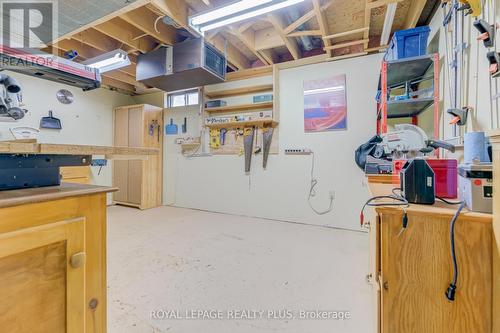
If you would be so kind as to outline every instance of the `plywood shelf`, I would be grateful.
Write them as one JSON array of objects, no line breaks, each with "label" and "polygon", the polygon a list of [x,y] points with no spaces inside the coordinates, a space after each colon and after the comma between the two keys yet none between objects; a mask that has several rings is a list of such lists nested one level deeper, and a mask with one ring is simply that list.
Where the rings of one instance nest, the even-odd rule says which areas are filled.
[{"label": "plywood shelf", "polygon": [[276,121],[269,119],[265,119],[263,120],[242,121],[238,122],[230,122],[215,124],[206,124],[205,126],[209,128],[218,129],[222,128],[253,127],[253,126],[258,127],[263,127],[266,125],[271,125],[272,127],[276,127],[279,123]]},{"label": "plywood shelf", "polygon": [[220,113],[239,112],[257,110],[272,109],[274,104],[272,103],[274,102],[265,102],[261,103],[258,103],[238,105],[232,105],[228,106],[220,107],[205,108],[205,111],[211,113]]},{"label": "plywood shelf", "polygon": [[205,96],[209,99],[215,99],[229,97],[245,95],[264,92],[273,92],[273,84],[268,85],[263,85],[255,86],[224,90],[217,91],[205,92]]}]

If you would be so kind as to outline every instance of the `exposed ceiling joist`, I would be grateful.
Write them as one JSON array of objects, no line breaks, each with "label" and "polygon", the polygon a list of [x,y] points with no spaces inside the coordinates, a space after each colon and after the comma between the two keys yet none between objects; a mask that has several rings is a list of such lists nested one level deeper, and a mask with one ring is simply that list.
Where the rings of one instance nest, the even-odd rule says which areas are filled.
[{"label": "exposed ceiling joist", "polygon": [[127,12],[146,5],[152,1],[150,0],[137,0],[124,7],[87,24],[83,25],[76,29],[55,39],[51,44],[59,41],[65,39],[69,38],[73,35],[93,27],[96,25],[106,22]]},{"label": "exposed ceiling joist", "polygon": [[356,29],[344,32],[334,34],[325,36],[324,35],[323,39],[333,39],[350,35],[358,33],[365,32],[369,30],[369,28],[365,27],[357,29]]},{"label": "exposed ceiling joist", "polygon": [[297,31],[287,34],[288,37],[294,37],[311,36],[322,36],[322,34],[320,30],[303,30],[301,31]]},{"label": "exposed ceiling joist", "polygon": [[404,28],[407,29],[414,28],[416,25],[420,16],[421,15],[426,3],[426,0],[412,0],[411,5],[408,11],[407,17],[405,21]]},{"label": "exposed ceiling joist", "polygon": [[192,30],[188,23],[189,8],[185,0],[151,0],[151,5],[155,7],[157,11],[158,10],[164,15],[168,15],[172,19],[178,24],[185,29],[192,32]]},{"label": "exposed ceiling joist", "polygon": [[267,17],[270,22],[273,26],[278,34],[281,38],[294,59],[296,60],[301,58],[301,52],[296,40],[293,38],[289,38],[286,34],[283,29],[283,22],[280,16],[274,13],[270,13]]},{"label": "exposed ceiling joist", "polygon": [[160,17],[145,7],[141,7],[132,11],[130,11],[120,16],[129,23],[142,31],[147,34],[153,37],[161,43],[169,45],[173,45],[176,41],[176,29],[163,23]]},{"label": "exposed ceiling joist", "polygon": [[255,47],[255,34],[253,30],[249,29],[245,30],[244,32],[240,32],[237,28],[230,27],[228,31],[241,41],[254,55],[266,65],[268,64],[272,64],[274,62],[268,62],[268,59],[267,59],[258,52]]},{"label": "exposed ceiling joist", "polygon": [[299,27],[307,22],[316,16],[315,11],[311,10],[295,21],[283,29],[286,35],[287,34],[288,35]]},{"label": "exposed ceiling joist", "polygon": [[369,39],[361,39],[363,40],[359,40],[341,43],[335,44],[336,45],[326,46],[323,48],[326,50],[333,50],[347,47],[361,44],[365,44],[365,48],[369,41]]},{"label": "exposed ceiling joist", "polygon": [[124,44],[131,48],[139,51],[143,53],[146,53],[154,49],[155,43],[146,37],[137,39],[135,38],[143,34],[143,32],[134,27],[125,21],[119,18],[115,18],[111,20],[100,24],[94,27],[94,29]]},{"label": "exposed ceiling joist", "polygon": [[[320,0],[313,0],[313,10],[317,19],[319,27],[319,29],[321,32],[322,36],[325,36],[329,34],[329,29],[327,24],[326,21],[323,10],[320,3]],[[323,40],[325,47],[325,49],[330,46],[331,46],[331,42],[328,38]],[[330,50],[326,53],[331,54]]]}]

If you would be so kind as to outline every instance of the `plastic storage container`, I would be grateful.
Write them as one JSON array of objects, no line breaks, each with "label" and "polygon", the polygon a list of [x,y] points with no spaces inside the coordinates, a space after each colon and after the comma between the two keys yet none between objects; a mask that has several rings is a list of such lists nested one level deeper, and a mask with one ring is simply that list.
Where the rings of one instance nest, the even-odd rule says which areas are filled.
[{"label": "plastic storage container", "polygon": [[430,31],[428,25],[416,28],[404,30],[396,31],[386,52],[384,60],[388,61],[419,56],[427,54],[427,43]]}]

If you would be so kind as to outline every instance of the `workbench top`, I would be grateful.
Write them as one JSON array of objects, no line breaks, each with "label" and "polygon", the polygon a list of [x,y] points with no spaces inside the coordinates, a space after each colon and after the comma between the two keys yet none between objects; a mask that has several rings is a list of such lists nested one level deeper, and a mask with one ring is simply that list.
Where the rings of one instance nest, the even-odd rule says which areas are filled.
[{"label": "workbench top", "polygon": [[16,190],[0,191],[0,208],[50,201],[72,197],[96,194],[114,192],[118,190],[112,187],[67,183],[63,183],[59,186],[54,186],[34,188],[22,189]]},{"label": "workbench top", "polygon": [[[445,216],[451,218],[456,212],[458,205],[449,205],[436,199],[435,205],[426,205],[410,204],[408,208],[404,208],[408,214],[432,215],[437,216]],[[394,187],[392,184],[385,184],[369,182],[370,191],[372,196],[387,195],[391,195]],[[493,218],[492,214],[472,212],[464,208],[460,216],[468,218],[467,220],[491,223]],[[374,207],[378,213],[393,213],[396,211],[402,212],[402,208],[395,206],[384,206],[380,207]],[[458,199],[449,199],[449,201],[458,201]],[[389,203],[392,200],[388,200]]]}]

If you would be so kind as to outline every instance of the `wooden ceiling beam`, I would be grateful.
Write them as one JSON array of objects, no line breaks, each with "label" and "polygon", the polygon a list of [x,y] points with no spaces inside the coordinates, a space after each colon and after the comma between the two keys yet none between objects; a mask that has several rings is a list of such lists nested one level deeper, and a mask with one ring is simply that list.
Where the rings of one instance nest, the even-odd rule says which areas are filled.
[{"label": "wooden ceiling beam", "polygon": [[196,35],[199,35],[189,25],[188,18],[189,12],[189,8],[185,0],[151,0],[151,5],[155,7],[155,9],[163,14],[168,16],[172,19],[181,27]]},{"label": "wooden ceiling beam", "polygon": [[138,29],[151,36],[159,42],[164,44],[171,45],[175,44],[176,40],[176,29],[163,23],[156,14],[149,10],[145,7],[143,7],[127,12],[120,16],[123,19]]},{"label": "wooden ceiling beam", "polygon": [[311,10],[289,25],[285,28],[283,29],[286,35],[287,34],[288,35],[299,27],[307,22],[316,16],[315,11]]},{"label": "wooden ceiling beam", "polygon": [[61,40],[69,38],[73,35],[80,32],[88,29],[112,19],[121,15],[127,12],[143,6],[149,4],[152,0],[136,0],[128,5],[117,10],[96,20],[82,26],[78,28],[55,39],[52,43],[55,43]]},{"label": "wooden ceiling beam", "polygon": [[337,44],[329,46],[325,46],[324,49],[327,50],[333,50],[351,46],[360,44],[364,43],[363,44],[367,45],[369,41],[369,39],[361,39],[363,40],[359,40],[342,43]]},{"label": "wooden ceiling beam", "polygon": [[[313,10],[317,19],[319,27],[320,32],[321,30],[322,36],[326,36],[329,34],[329,30],[326,19],[324,13],[322,6],[321,8],[320,0],[313,0]],[[331,41],[328,39],[323,39],[323,41],[325,48],[331,46]],[[327,55],[331,55],[331,51],[327,51]]]},{"label": "wooden ceiling beam", "polygon": [[358,33],[366,32],[370,28],[364,27],[362,28],[356,29],[344,32],[343,32],[321,37],[324,39],[332,39],[346,36]]},{"label": "wooden ceiling beam", "polygon": [[311,36],[322,36],[322,34],[320,30],[304,30],[300,31],[301,30],[293,32],[292,32],[286,35],[289,37],[294,37]]},{"label": "wooden ceiling beam", "polygon": [[408,29],[413,28],[415,27],[419,19],[426,4],[426,0],[413,0],[409,9],[408,12],[404,25],[404,29]]},{"label": "wooden ceiling beam", "polygon": [[101,87],[107,87],[111,89],[112,90],[117,90],[120,92],[124,92],[128,94],[133,95],[136,93],[135,88],[134,86],[120,81],[107,76],[103,76],[102,78]]},{"label": "wooden ceiling beam", "polygon": [[296,39],[287,37],[283,29],[283,20],[279,16],[274,13],[270,13],[267,17],[269,21],[273,26],[276,30],[278,34],[281,38],[294,59],[296,60],[301,58],[301,52],[298,45]]},{"label": "wooden ceiling beam", "polygon": [[118,49],[122,49],[127,52],[132,63],[135,64],[137,60],[135,55],[131,53],[133,49],[107,36],[96,30],[92,29],[88,29],[71,36],[71,39],[77,40],[81,43],[102,51],[103,53],[112,51]]},{"label": "wooden ceiling beam", "polygon": [[206,40],[224,54],[226,49],[226,56],[229,62],[230,62],[234,65],[239,69],[245,69],[251,67],[251,63],[249,59],[236,47],[220,35],[216,34],[218,35],[210,36],[210,38]]},{"label": "wooden ceiling beam", "polygon": [[233,27],[229,27],[227,31],[237,38],[260,60],[266,65],[270,64],[274,64],[273,63],[271,58],[271,62],[267,61],[270,59],[267,59],[256,50],[255,45],[255,33],[254,31],[250,29],[246,29],[244,32],[240,32],[239,29]]},{"label": "wooden ceiling beam", "polygon": [[154,49],[155,43],[147,38],[142,38],[136,39],[136,37],[141,35],[142,31],[139,30],[125,21],[119,18],[115,18],[111,20],[100,24],[94,27],[94,29],[124,44],[131,48],[139,51],[143,53],[146,53]]}]

